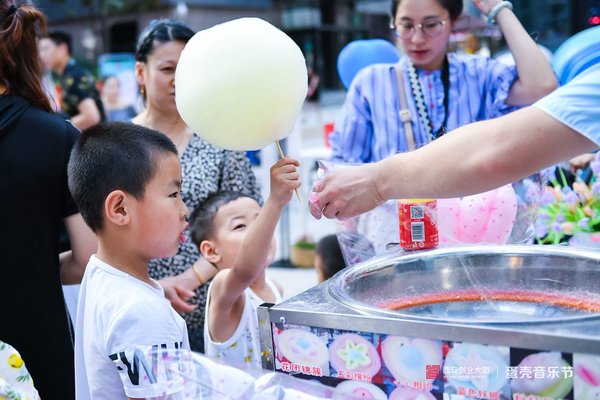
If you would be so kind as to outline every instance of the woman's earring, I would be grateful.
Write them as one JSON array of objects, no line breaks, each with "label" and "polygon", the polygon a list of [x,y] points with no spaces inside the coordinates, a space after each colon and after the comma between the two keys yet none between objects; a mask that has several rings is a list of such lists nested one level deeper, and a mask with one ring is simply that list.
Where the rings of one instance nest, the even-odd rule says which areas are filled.
[{"label": "woman's earring", "polygon": [[140,86],[140,91],[139,89],[141,96],[145,98],[145,88],[144,86]]}]

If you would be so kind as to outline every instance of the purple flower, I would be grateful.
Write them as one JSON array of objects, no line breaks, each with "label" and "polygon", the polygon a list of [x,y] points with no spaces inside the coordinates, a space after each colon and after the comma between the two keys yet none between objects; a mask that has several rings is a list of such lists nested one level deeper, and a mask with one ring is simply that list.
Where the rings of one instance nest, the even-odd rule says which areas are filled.
[{"label": "purple flower", "polygon": [[600,195],[600,182],[595,182],[592,186],[592,194],[596,196]]},{"label": "purple flower", "polygon": [[539,221],[544,223],[547,224],[551,218],[549,217],[551,216],[545,213],[540,213],[537,218],[538,220]]},{"label": "purple flower", "polygon": [[547,191],[545,191],[542,196],[541,199],[541,203],[542,205],[546,205],[554,203],[556,199],[555,195],[551,192]]},{"label": "purple flower", "polygon": [[600,161],[592,161],[590,164],[590,166],[592,170],[595,174],[600,174]]},{"label": "purple flower", "polygon": [[590,228],[589,227],[589,222],[590,222],[589,218],[583,218],[577,222],[579,223],[578,224],[579,228],[586,229]]},{"label": "purple flower", "polygon": [[547,235],[548,233],[547,225],[542,223],[536,223],[535,226],[536,237],[541,238]]},{"label": "purple flower", "polygon": [[568,204],[577,204],[579,201],[579,197],[575,192],[571,191],[567,192],[563,198],[563,200]]},{"label": "purple flower", "polygon": [[561,223],[566,221],[566,217],[562,214],[557,214],[556,217],[556,221],[557,223]]},{"label": "purple flower", "polygon": [[556,222],[552,224],[552,227],[551,227],[554,232],[562,232],[561,224],[557,222]]}]

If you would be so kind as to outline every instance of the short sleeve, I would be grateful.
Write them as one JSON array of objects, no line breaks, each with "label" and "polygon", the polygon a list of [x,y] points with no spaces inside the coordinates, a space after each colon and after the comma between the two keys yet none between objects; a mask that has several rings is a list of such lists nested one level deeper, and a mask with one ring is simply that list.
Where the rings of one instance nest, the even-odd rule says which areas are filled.
[{"label": "short sleeve", "polygon": [[506,102],[513,84],[518,78],[516,66],[508,66],[492,59],[482,58],[485,63],[485,86],[487,89],[485,106],[486,108],[486,119],[501,116],[521,108],[518,106],[510,106]]},{"label": "short sleeve", "polygon": [[69,83],[67,93],[68,99],[68,103],[73,105],[77,105],[87,98],[93,98],[93,94],[95,89],[95,82],[93,78],[90,74],[82,73],[77,73],[72,76]]},{"label": "short sleeve", "polygon": [[182,340],[184,325],[180,326],[175,322],[171,311],[167,302],[145,299],[130,304],[115,316],[107,327],[105,339],[105,348],[107,357],[113,362],[118,372],[127,396],[134,398],[156,397],[181,392],[184,388],[184,377],[177,373],[180,369],[178,353],[189,350]]},{"label": "short sleeve", "polygon": [[534,106],[550,115],[567,126],[585,136],[600,146],[600,130],[598,121],[600,114],[600,63],[583,72],[574,79],[552,93],[536,102]]}]

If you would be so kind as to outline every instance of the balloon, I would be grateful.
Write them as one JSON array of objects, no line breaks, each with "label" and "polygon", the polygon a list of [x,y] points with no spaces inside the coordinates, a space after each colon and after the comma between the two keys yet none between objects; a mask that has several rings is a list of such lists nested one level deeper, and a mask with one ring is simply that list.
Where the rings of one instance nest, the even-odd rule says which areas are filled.
[{"label": "balloon", "polygon": [[395,63],[399,61],[400,57],[398,51],[394,45],[387,40],[379,39],[371,39],[367,40],[358,40],[348,43],[341,51],[338,56],[337,63],[338,73],[342,82],[347,89],[358,72],[365,67],[373,64],[382,63]]},{"label": "balloon", "polygon": [[500,188],[487,192],[461,198],[441,199],[437,200],[439,243],[448,245],[482,243],[495,244],[505,244],[510,236],[515,220],[517,212],[517,197],[511,185],[506,185]]},{"label": "balloon", "polygon": [[230,150],[257,150],[276,140],[284,139],[292,130],[307,93],[307,69],[301,49],[284,33],[267,22],[257,18],[240,18],[196,33],[186,45],[180,57],[175,76],[176,106],[184,121],[208,143]]},{"label": "balloon", "polygon": [[561,84],[565,84],[589,67],[600,62],[600,26],[589,28],[574,35],[561,44],[554,54],[552,65],[556,73]]}]

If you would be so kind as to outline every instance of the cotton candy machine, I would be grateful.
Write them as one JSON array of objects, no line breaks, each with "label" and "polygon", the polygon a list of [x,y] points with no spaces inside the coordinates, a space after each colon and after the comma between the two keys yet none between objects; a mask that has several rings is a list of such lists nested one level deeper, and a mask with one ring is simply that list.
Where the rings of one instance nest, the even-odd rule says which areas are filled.
[{"label": "cotton candy machine", "polygon": [[365,398],[388,399],[444,398],[523,399],[570,398],[585,399],[600,395],[600,253],[563,247],[539,246],[481,246],[477,247],[443,248],[430,251],[398,254],[372,260],[341,272],[329,281],[275,306],[264,306],[259,309],[264,367],[342,387]]},{"label": "cotton candy machine", "polygon": [[337,300],[353,308],[371,313],[423,320],[444,321],[459,323],[523,323],[571,320],[596,317],[600,310],[600,258],[596,255],[587,255],[577,252],[536,247],[521,247],[517,249],[496,248],[486,249],[482,253],[481,248],[457,250],[437,250],[426,255],[412,254],[368,264],[341,272],[329,285],[329,292]]}]

